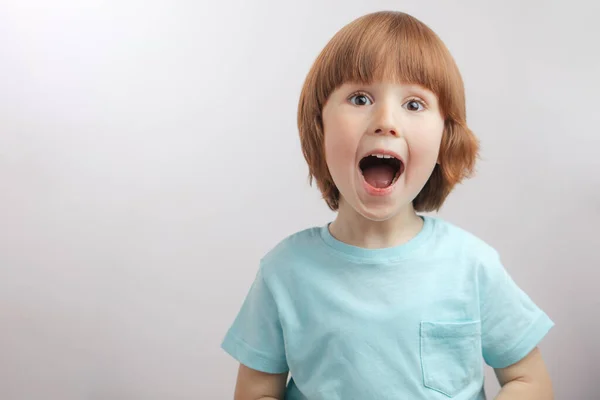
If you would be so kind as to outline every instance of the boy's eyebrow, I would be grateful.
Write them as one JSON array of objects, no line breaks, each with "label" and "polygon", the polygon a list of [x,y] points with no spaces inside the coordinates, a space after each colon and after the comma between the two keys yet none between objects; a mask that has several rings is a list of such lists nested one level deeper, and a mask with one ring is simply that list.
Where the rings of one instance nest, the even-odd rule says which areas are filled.
[{"label": "boy's eyebrow", "polygon": [[421,97],[425,97],[432,100],[436,100],[437,99],[437,95],[431,90],[419,84],[406,84],[406,85],[410,91],[418,92],[419,93]]},{"label": "boy's eyebrow", "polygon": [[402,85],[405,86],[410,90],[420,91],[426,93],[433,93],[433,92],[424,86],[420,84],[416,83],[408,83]]},{"label": "boy's eyebrow", "polygon": [[[411,92],[416,92],[419,96],[427,98],[431,100],[437,99],[437,95],[431,90],[420,84],[416,83],[399,83],[406,91]],[[367,88],[368,87],[376,87],[382,84],[377,82],[368,83],[356,82],[347,82],[348,87],[353,89],[358,86]]]}]

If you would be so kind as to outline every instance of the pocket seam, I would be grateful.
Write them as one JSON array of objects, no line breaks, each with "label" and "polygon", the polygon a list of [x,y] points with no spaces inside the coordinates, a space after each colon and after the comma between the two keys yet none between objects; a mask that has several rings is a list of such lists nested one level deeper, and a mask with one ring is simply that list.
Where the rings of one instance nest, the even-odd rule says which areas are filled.
[{"label": "pocket seam", "polygon": [[[458,339],[472,337],[481,337],[481,320],[471,320],[467,321],[421,321],[420,328],[420,352],[422,375],[424,386],[431,390],[441,393],[450,398],[454,396],[465,387],[450,388],[446,387],[442,389],[438,387],[434,387],[435,381],[428,372],[427,364],[429,364],[424,355],[424,351],[428,346],[426,338],[434,339],[453,338]],[[439,383],[438,386],[448,386],[443,383]]]},{"label": "pocket seam", "polygon": [[[438,338],[451,337],[461,337],[477,335],[481,334],[481,320],[474,320],[472,321],[457,322],[435,321],[421,321],[421,329],[420,331],[421,337],[434,337]],[[462,332],[457,331],[456,328],[462,328]],[[440,332],[450,332],[450,334],[443,334]],[[473,327],[473,330],[466,329]],[[448,329],[450,326],[454,330]]]}]

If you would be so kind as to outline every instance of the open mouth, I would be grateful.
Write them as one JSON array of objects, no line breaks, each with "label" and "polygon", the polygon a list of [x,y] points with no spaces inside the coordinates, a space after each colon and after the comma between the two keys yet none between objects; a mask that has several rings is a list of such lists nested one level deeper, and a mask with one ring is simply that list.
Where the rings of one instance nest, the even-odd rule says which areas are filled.
[{"label": "open mouth", "polygon": [[363,158],[359,164],[361,171],[366,182],[371,186],[378,189],[384,189],[390,187],[395,183],[402,173],[404,168],[403,163],[398,159],[391,155],[373,154]]}]

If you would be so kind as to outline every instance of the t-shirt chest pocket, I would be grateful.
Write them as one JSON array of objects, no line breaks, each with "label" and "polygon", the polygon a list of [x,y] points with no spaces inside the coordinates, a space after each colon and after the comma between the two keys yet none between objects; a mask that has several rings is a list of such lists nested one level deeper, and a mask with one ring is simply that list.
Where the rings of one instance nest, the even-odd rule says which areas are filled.
[{"label": "t-shirt chest pocket", "polygon": [[483,379],[483,366],[481,346],[481,321],[469,321],[467,322],[421,322],[420,337],[420,346],[423,380],[424,385],[428,388],[439,392],[451,398],[460,392],[473,381]]}]

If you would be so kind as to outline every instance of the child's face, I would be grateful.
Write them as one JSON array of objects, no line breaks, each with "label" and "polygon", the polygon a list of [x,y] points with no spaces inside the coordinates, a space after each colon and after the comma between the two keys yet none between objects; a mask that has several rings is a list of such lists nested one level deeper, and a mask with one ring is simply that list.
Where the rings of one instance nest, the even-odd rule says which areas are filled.
[{"label": "child's face", "polygon": [[[437,96],[432,92],[418,85],[376,82],[371,85],[346,83],[332,93],[323,109],[323,119],[326,161],[334,182],[341,193],[340,208],[350,206],[367,219],[379,221],[387,220],[402,210],[412,206],[412,202],[426,183],[434,168],[438,157],[444,124],[439,108]],[[379,157],[367,157],[372,154],[379,154]]]}]

